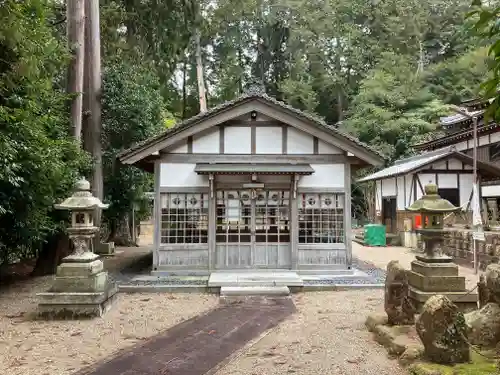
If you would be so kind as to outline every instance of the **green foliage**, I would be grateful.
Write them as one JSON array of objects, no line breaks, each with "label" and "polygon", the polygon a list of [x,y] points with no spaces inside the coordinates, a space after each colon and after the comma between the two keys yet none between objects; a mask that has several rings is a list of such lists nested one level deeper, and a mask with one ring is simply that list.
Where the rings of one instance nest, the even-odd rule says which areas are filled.
[{"label": "green foliage", "polygon": [[470,51],[463,55],[449,59],[430,67],[429,71],[425,74],[425,82],[433,93],[440,98],[446,103],[455,104],[460,104],[461,101],[478,97],[481,84],[489,74],[488,70],[490,61],[487,56],[488,55],[486,46],[478,49]]},{"label": "green foliage", "polygon": [[416,69],[409,58],[391,53],[386,53],[375,67],[361,83],[359,92],[353,101],[353,110],[350,116],[342,125],[343,129],[354,134],[362,141],[370,145],[384,154],[389,162],[411,154],[411,145],[419,141],[424,136],[435,128],[435,120],[446,113],[446,106],[431,93],[420,76],[416,74]]},{"label": "green foliage", "polygon": [[133,206],[145,206],[145,193],[153,190],[152,175],[133,167],[128,167],[119,163],[116,158],[117,153],[164,130],[165,126],[163,102],[158,79],[151,71],[130,63],[122,62],[105,67],[103,77],[102,121],[103,129],[103,148],[104,192],[105,200],[111,203],[110,208],[103,213],[113,232],[123,220],[125,216],[131,212]]},{"label": "green foliage", "polygon": [[51,7],[52,2],[47,0],[29,0],[23,1],[5,0],[0,8],[0,52],[0,174],[0,264],[22,249],[31,256],[50,234],[61,229],[60,221],[63,216],[54,213],[53,204],[65,198],[70,192],[78,175],[84,173],[89,164],[89,160],[68,135],[69,124],[66,94],[55,84],[64,73],[67,56],[64,46],[53,36],[49,21],[53,14]]},{"label": "green foliage", "polygon": [[489,99],[492,99],[492,104],[487,114],[500,120],[500,3],[497,1],[489,1],[483,4],[481,0],[473,0],[474,11],[469,15],[472,17],[477,16],[477,20],[475,24],[475,28],[479,35],[484,39],[491,43],[491,45],[488,52],[492,60],[490,67],[491,74],[488,79],[484,82],[481,88],[484,96]]}]

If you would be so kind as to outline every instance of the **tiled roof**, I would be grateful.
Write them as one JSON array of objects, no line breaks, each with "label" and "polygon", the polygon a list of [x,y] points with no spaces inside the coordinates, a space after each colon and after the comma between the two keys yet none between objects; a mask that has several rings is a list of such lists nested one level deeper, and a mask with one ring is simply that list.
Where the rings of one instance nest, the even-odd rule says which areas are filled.
[{"label": "tiled roof", "polygon": [[158,135],[136,144],[130,148],[119,153],[117,158],[122,159],[130,154],[155,143],[160,140],[166,139],[180,132],[185,129],[198,123],[204,119],[216,114],[223,110],[252,99],[260,99],[278,106],[291,112],[298,116],[311,121],[329,132],[356,144],[375,154],[383,159],[385,157],[377,151],[360,141],[355,137],[340,131],[335,127],[326,123],[323,119],[315,115],[299,110],[264,93],[251,91],[233,100],[225,102],[212,108],[206,112],[202,112],[177,124],[171,128]]}]

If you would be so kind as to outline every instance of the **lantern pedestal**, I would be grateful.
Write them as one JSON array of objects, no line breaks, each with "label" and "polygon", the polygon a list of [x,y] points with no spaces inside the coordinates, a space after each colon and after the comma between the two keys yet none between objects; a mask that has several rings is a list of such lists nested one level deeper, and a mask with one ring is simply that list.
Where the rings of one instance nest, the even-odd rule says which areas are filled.
[{"label": "lantern pedestal", "polygon": [[39,314],[47,318],[73,319],[99,317],[109,310],[118,290],[117,286],[108,280],[108,272],[103,270],[103,262],[99,259],[99,256],[90,252],[86,252],[79,255],[74,254],[64,258],[62,264],[58,266],[53,286],[48,292],[37,294],[40,299],[38,308]]},{"label": "lantern pedestal", "polygon": [[427,299],[434,295],[438,294],[445,295],[463,311],[476,310],[478,297],[476,293],[468,293],[466,289],[465,277],[459,275],[459,270],[457,265],[452,262],[452,258],[444,255],[435,255],[431,257],[424,255],[415,257],[418,258],[411,263],[411,270],[408,271],[409,296],[418,312],[420,311]]}]

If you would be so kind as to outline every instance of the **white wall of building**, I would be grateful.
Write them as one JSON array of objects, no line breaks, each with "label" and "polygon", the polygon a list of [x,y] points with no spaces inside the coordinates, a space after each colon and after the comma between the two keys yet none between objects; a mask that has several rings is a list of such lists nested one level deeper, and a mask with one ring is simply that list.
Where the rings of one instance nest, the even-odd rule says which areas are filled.
[{"label": "white wall of building", "polygon": [[224,129],[224,153],[229,154],[251,154],[251,128],[248,126],[229,126]]},{"label": "white wall of building", "polygon": [[176,163],[162,163],[160,166],[160,187],[205,187],[209,186],[208,176],[204,175],[198,175],[194,170],[196,164]]},{"label": "white wall of building", "polygon": [[275,126],[256,126],[256,154],[282,154],[282,138],[283,138],[281,126],[273,127]]},{"label": "white wall of building", "polygon": [[220,147],[220,139],[219,128],[211,129],[203,134],[198,134],[193,136],[192,147],[192,152],[197,153],[218,154]]},{"label": "white wall of building", "polygon": [[296,129],[292,127],[288,127],[287,134],[287,154],[313,154],[314,150],[314,137],[311,135]]},{"label": "white wall of building", "polygon": [[344,188],[344,182],[345,184],[344,175],[344,164],[311,164],[311,166],[315,171],[312,175],[308,175],[304,176],[299,180],[298,187],[331,188]]}]

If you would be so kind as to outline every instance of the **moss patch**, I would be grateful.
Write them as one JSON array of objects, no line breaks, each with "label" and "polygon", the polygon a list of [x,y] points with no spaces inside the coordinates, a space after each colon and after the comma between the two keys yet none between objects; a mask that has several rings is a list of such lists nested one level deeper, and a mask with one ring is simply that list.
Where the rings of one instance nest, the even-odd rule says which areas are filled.
[{"label": "moss patch", "polygon": [[[415,375],[490,375],[499,373],[495,361],[482,356],[473,351],[471,354],[471,363],[459,364],[452,366],[448,366],[428,363],[424,362],[416,363],[410,366],[409,369],[410,374]],[[496,356],[494,352],[484,352],[484,354],[490,357]]]}]

